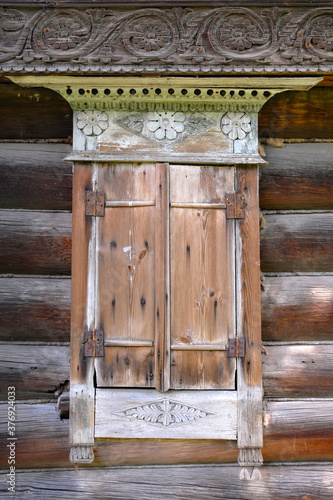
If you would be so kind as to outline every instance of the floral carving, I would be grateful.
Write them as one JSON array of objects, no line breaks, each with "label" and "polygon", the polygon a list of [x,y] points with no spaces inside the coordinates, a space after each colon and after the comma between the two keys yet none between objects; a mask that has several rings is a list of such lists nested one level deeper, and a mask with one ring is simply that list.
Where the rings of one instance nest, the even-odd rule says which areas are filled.
[{"label": "floral carving", "polygon": [[128,418],[142,420],[149,423],[158,424],[162,426],[168,426],[196,420],[207,417],[209,413],[205,411],[173,401],[165,398],[164,400],[141,406],[126,410],[122,413]]},{"label": "floral carving", "polygon": [[333,16],[324,16],[321,18],[315,19],[311,28],[309,36],[312,42],[313,47],[320,50],[324,51],[329,52],[333,50]]},{"label": "floral carving", "polygon": [[59,50],[65,51],[69,49],[74,49],[81,41],[81,29],[80,25],[76,19],[68,18],[68,16],[60,16],[57,18],[53,19],[49,25],[44,29],[44,33],[45,39],[48,45],[54,49]]},{"label": "floral carving", "polygon": [[103,133],[103,131],[107,129],[109,124],[108,120],[108,116],[105,112],[91,111],[81,111],[77,117],[77,126],[85,135],[90,136],[97,136]]},{"label": "floral carving", "polygon": [[115,122],[134,133],[138,133],[152,140],[160,142],[163,141],[175,141],[181,140],[194,134],[197,134],[213,126],[216,123],[202,113],[186,113],[179,111],[155,111],[157,112],[141,113],[133,112],[122,115]]},{"label": "floral carving", "polygon": [[172,140],[176,139],[178,134],[184,131],[185,114],[182,112],[178,112],[174,113],[170,112],[152,112],[154,113],[148,113],[147,121],[148,119],[147,128],[150,132],[153,132],[156,139],[161,140],[165,139]]},{"label": "floral carving", "polygon": [[54,9],[33,7],[27,10],[0,8],[0,60],[2,72],[67,73],[141,73],[198,74],[220,74],[261,73],[280,74],[300,71],[304,73],[329,73],[333,71],[333,9],[328,7],[251,8],[226,6],[217,8],[156,8],[120,9],[100,8],[78,9],[67,7]]},{"label": "floral carving", "polygon": [[142,19],[133,25],[132,32],[130,40],[134,48],[148,52],[159,50],[164,47],[169,43],[171,31],[167,24],[163,20],[156,18],[149,18],[145,19]]},{"label": "floral carving", "polygon": [[251,130],[251,117],[246,113],[240,112],[236,113],[232,112],[228,112],[222,117],[221,122],[221,126],[222,132],[226,135],[232,140],[240,139],[244,139]]},{"label": "floral carving", "polygon": [[219,31],[219,37],[225,46],[232,50],[241,52],[252,47],[254,43],[258,43],[261,39],[261,35],[259,26],[253,23],[249,17],[234,15],[226,19],[226,20],[222,25]]}]

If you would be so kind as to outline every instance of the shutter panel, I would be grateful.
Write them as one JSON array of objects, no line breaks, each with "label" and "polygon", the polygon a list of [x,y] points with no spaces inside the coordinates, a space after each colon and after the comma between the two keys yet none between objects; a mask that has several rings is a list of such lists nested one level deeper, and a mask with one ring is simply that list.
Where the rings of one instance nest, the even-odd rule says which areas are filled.
[{"label": "shutter panel", "polygon": [[[158,164],[120,164],[98,166],[98,190],[105,193],[105,217],[98,218],[96,242],[97,268],[97,326],[104,331],[105,357],[95,360],[98,387],[154,387],[161,391],[172,389],[235,389],[235,359],[228,359],[227,350],[228,339],[235,336],[234,221],[226,219],[226,193],[234,191],[234,167],[193,166]],[[170,200],[168,189],[169,170],[170,174]],[[169,334],[169,317],[172,326]],[[169,273],[171,282],[169,291]]]},{"label": "shutter panel", "polygon": [[235,389],[235,359],[228,359],[227,350],[228,339],[235,336],[234,232],[234,221],[226,220],[226,209],[225,194],[234,190],[234,168],[183,166],[171,166],[170,176],[171,204],[170,212],[171,272],[171,387],[175,389]]},{"label": "shutter panel", "polygon": [[104,191],[106,202],[105,217],[99,219],[98,242],[98,307],[99,327],[104,330],[105,344],[105,358],[96,360],[97,385],[101,387],[154,387],[155,301],[155,268],[156,252],[155,237],[156,215],[156,169],[154,164],[122,164],[100,166],[98,177],[99,190]]}]

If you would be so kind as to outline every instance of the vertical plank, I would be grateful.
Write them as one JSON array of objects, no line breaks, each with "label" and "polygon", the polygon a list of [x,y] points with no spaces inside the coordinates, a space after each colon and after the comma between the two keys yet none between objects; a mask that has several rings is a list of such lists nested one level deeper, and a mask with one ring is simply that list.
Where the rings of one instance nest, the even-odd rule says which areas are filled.
[{"label": "vertical plank", "polygon": [[169,278],[169,165],[166,163],[157,163],[156,168],[156,204],[155,247],[156,251],[155,264],[155,367],[155,388],[162,392],[169,390],[170,386],[170,301]]},{"label": "vertical plank", "polygon": [[260,296],[260,269],[259,246],[259,204],[258,181],[258,166],[237,168],[236,191],[245,194],[246,207],[245,212],[245,218],[237,221],[236,226],[236,282],[237,304],[237,333],[239,337],[244,337],[246,341],[245,357],[237,360],[237,376],[239,400],[238,446],[240,450],[239,461],[240,465],[260,465],[262,461],[261,449],[263,444],[262,429],[262,394],[261,371],[261,319]]},{"label": "vertical plank", "polygon": [[93,358],[85,358],[83,340],[84,330],[87,326],[88,264],[89,247],[93,246],[93,218],[85,216],[85,190],[93,188],[93,178],[91,166],[77,164],[74,169],[73,182],[73,245],[72,250],[74,258],[72,260],[72,295],[71,308],[72,312],[71,321],[71,367],[70,406],[70,436],[71,452],[70,459],[74,462],[89,462],[93,461],[94,427],[94,388],[93,384],[94,364]]},{"label": "vertical plank", "polygon": [[171,383],[173,389],[235,389],[235,360],[227,358],[226,347],[229,339],[235,336],[234,315],[234,221],[226,220],[226,193],[234,189],[234,169],[229,167],[220,167],[176,165],[171,167],[171,214],[170,218],[171,264],[171,347],[172,351],[171,372]]}]

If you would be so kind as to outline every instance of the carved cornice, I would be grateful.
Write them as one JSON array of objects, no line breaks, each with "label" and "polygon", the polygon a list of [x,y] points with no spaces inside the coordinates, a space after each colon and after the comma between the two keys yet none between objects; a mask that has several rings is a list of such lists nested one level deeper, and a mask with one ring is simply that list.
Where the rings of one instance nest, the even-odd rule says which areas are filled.
[{"label": "carved cornice", "polygon": [[333,8],[327,7],[252,8],[227,6],[215,8],[149,8],[133,9],[101,8],[77,9],[68,7],[35,9],[0,8],[0,71],[10,73],[65,73],[69,74],[116,73],[136,74],[140,73],[185,75],[190,74],[208,75],[235,74],[278,74],[293,73],[312,74],[333,72]]},{"label": "carved cornice", "polygon": [[307,90],[320,81],[321,77],[283,78],[261,77],[251,78],[237,77],[211,78],[142,78],[138,79],[134,77],[101,77],[51,76],[32,75],[30,76],[9,76],[13,82],[26,87],[45,87],[56,91],[68,101],[74,111],[93,110],[138,111],[142,112],[161,111],[186,112],[237,111],[258,112],[266,101],[276,94],[285,90]]}]

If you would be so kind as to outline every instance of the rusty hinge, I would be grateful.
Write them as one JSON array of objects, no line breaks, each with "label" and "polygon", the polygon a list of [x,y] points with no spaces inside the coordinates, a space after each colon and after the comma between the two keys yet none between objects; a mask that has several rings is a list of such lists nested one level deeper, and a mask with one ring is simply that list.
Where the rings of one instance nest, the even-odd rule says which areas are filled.
[{"label": "rusty hinge", "polygon": [[85,357],[104,357],[104,333],[102,330],[98,330],[92,329],[94,330],[86,330],[84,333],[84,353]]},{"label": "rusty hinge", "polygon": [[243,338],[235,337],[237,338],[229,339],[229,347],[228,354],[230,358],[233,357],[237,358],[244,357],[245,357],[245,338]]},{"label": "rusty hinge", "polygon": [[95,190],[93,191],[86,191],[86,215],[94,216],[98,216],[101,217],[105,215],[105,194],[99,191]]},{"label": "rusty hinge", "polygon": [[245,209],[246,203],[244,194],[240,193],[237,193],[227,193],[226,196],[227,215],[227,219],[243,219],[245,216]]}]

